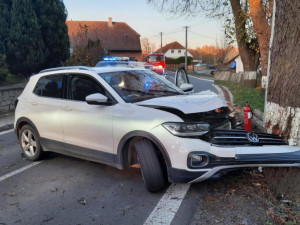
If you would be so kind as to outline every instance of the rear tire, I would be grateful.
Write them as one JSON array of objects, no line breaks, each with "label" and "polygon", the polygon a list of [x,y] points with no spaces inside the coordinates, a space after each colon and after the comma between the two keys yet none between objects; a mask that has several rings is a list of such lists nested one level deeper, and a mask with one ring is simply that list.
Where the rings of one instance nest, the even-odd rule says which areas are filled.
[{"label": "rear tire", "polygon": [[21,147],[23,155],[26,159],[28,159],[32,161],[36,161],[42,158],[42,152],[43,154],[41,147],[38,134],[37,133],[32,127],[28,125],[24,125],[21,129],[19,135],[19,140]]},{"label": "rear tire", "polygon": [[141,171],[143,179],[147,189],[151,192],[155,192],[159,191],[165,187],[166,186],[166,182],[162,167],[155,149],[153,145],[150,140],[146,139],[141,139],[135,142],[135,147],[141,168]]}]

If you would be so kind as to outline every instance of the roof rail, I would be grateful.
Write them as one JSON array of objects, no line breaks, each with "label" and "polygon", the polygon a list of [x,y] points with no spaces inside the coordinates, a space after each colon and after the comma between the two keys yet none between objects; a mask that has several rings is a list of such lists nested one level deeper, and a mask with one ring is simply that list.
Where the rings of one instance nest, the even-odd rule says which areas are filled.
[{"label": "roof rail", "polygon": [[68,66],[66,67],[58,67],[45,69],[40,71],[39,73],[48,72],[54,71],[65,70],[73,69],[86,70],[91,70],[89,71],[94,70],[90,67],[84,66]]}]

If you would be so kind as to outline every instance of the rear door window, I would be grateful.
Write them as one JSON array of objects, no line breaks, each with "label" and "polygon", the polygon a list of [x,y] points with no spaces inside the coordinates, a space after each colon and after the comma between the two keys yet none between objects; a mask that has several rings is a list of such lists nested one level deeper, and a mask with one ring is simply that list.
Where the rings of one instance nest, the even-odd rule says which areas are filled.
[{"label": "rear door window", "polygon": [[50,76],[45,76],[41,78],[40,78],[35,87],[33,92],[37,95],[43,97],[59,98],[63,98],[63,81],[64,75],[48,75]]}]

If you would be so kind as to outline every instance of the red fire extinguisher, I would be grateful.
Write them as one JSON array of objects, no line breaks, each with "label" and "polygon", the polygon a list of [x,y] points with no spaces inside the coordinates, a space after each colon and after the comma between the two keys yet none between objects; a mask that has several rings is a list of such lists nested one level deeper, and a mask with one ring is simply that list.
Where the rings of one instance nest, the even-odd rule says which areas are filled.
[{"label": "red fire extinguisher", "polygon": [[244,127],[246,131],[251,131],[251,124],[252,112],[250,107],[249,106],[248,102],[246,102],[246,106],[244,108]]}]

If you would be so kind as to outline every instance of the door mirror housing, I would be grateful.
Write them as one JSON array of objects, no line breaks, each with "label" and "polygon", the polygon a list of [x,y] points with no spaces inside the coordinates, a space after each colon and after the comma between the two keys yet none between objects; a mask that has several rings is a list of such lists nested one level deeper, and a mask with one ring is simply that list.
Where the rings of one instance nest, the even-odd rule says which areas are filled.
[{"label": "door mirror housing", "polygon": [[187,84],[191,83],[189,81],[189,80],[185,67],[180,67],[182,68],[177,69],[175,75],[175,85],[180,88],[182,84],[186,83]]},{"label": "door mirror housing", "polygon": [[193,90],[193,85],[188,83],[184,83],[182,84],[181,84],[179,88],[183,91],[186,92],[194,91]]},{"label": "door mirror housing", "polygon": [[86,96],[86,101],[88,104],[95,105],[103,105],[107,104],[108,98],[105,96],[99,93],[94,93],[96,94],[93,94]]}]

